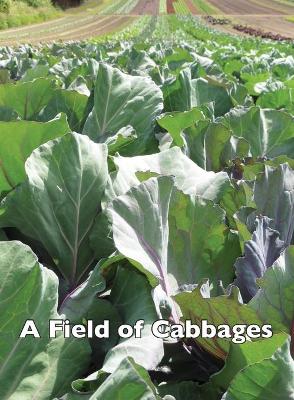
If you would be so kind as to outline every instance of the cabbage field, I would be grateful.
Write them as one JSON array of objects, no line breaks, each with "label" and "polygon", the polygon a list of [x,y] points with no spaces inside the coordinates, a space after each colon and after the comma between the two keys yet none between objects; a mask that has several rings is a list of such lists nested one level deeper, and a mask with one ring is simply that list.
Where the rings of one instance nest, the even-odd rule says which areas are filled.
[{"label": "cabbage field", "polygon": [[[203,27],[194,16],[144,17],[119,33],[96,40],[0,48],[0,392],[2,400],[294,400],[294,144],[294,46],[292,41],[273,41],[234,36]],[[210,335],[186,335],[189,325],[199,326],[210,325]],[[50,320],[62,328],[54,337],[49,335]],[[156,323],[165,321],[165,329],[154,335]],[[127,326],[139,328],[129,334]]]}]

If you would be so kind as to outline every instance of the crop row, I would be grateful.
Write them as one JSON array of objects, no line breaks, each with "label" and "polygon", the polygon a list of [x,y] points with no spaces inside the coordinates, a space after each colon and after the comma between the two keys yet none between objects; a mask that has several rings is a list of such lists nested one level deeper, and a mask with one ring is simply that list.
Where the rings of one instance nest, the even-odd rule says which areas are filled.
[{"label": "crop row", "polygon": [[174,1],[173,5],[176,13],[181,15],[185,15],[190,14],[190,11],[187,5],[185,0],[178,0]]},{"label": "crop row", "polygon": [[[0,49],[0,361],[0,400],[146,400],[249,400],[292,399],[294,391],[293,330],[294,302],[294,71],[293,44],[287,41],[276,42],[220,33],[202,24],[197,17],[176,15],[144,16],[122,32],[94,41]],[[48,335],[49,320],[74,333],[71,337]],[[122,337],[121,325],[131,328],[136,322],[142,329],[137,336]],[[87,337],[84,332],[92,332],[92,325],[110,329],[103,337]],[[22,336],[27,322],[35,324],[34,335]],[[158,320],[174,335],[157,330]],[[186,337],[183,328],[196,330]],[[202,329],[209,327],[210,333],[206,336]]]}]

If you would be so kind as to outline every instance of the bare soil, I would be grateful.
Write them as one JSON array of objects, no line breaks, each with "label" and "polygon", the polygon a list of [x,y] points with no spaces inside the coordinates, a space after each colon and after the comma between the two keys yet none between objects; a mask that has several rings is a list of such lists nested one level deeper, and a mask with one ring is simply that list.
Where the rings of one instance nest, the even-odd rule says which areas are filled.
[{"label": "bare soil", "polygon": [[200,15],[202,14],[197,8],[192,1],[193,0],[186,0],[186,3],[191,13],[191,14],[196,15]]},{"label": "bare soil", "polygon": [[282,16],[241,16],[243,17],[238,17],[238,21],[242,24],[261,29],[266,32],[270,32],[294,39],[294,23],[288,21]]},{"label": "bare soil", "polygon": [[277,2],[273,0],[211,0],[207,0],[208,2],[219,10],[220,10],[220,14],[231,15],[294,15],[294,4],[293,6],[282,3]]},{"label": "bare soil", "polygon": [[81,16],[75,15],[56,20],[50,24],[50,23],[34,25],[24,28],[13,29],[0,32],[0,45],[17,45],[23,43],[29,43],[33,44],[42,43],[49,43],[55,41],[70,41],[86,39],[113,32],[126,26],[132,22],[137,17],[133,16],[111,16],[93,15]]},{"label": "bare soil", "polygon": [[132,15],[158,15],[159,13],[159,0],[139,0],[138,4],[137,4],[131,12]]},{"label": "bare soil", "polygon": [[[286,20],[287,15],[294,15],[294,5],[284,3],[273,0],[206,0],[219,10],[219,15],[226,16],[232,20],[232,24],[246,26],[269,33],[281,35],[281,36],[294,39],[294,23]],[[220,26],[216,25],[215,28],[224,31],[240,33],[231,26]]]},{"label": "bare soil", "polygon": [[[249,27],[254,29],[261,30],[265,33],[270,33],[273,35],[280,35],[284,37],[294,39],[294,24],[290,22],[285,20],[285,17],[277,16],[239,16],[229,25],[213,25],[214,28],[221,31],[235,34],[246,35],[246,32],[238,31],[232,27],[239,24],[245,27]],[[203,19],[204,23],[208,20]]]}]

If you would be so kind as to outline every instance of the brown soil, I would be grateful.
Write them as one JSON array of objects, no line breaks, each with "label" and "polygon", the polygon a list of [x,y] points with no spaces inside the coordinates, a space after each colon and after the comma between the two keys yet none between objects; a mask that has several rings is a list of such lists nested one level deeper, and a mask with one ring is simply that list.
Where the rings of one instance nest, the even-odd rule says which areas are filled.
[{"label": "brown soil", "polygon": [[39,43],[48,43],[60,40],[65,41],[80,40],[89,38],[113,32],[124,27],[133,21],[137,17],[127,16],[105,16],[95,15],[82,18],[73,17],[73,16],[61,19],[55,21],[55,24],[47,25],[43,24],[34,25],[29,27],[10,30],[0,32],[0,45],[17,45],[21,43],[30,43],[34,44]]},{"label": "brown soil", "polygon": [[175,14],[175,10],[173,4],[173,0],[167,0],[167,14]]},{"label": "brown soil", "polygon": [[186,0],[186,3],[190,11],[193,15],[200,15],[202,14],[193,3],[192,0]]},{"label": "brown soil", "polygon": [[[264,32],[270,32],[273,34],[277,34],[281,35],[285,37],[294,39],[294,24],[291,22],[285,20],[285,16],[260,16],[248,15],[246,16],[237,16],[232,19],[232,24],[228,25],[213,25],[213,29],[214,28],[221,31],[236,34],[247,35],[243,32],[238,31],[233,28],[233,25],[238,24],[262,30]],[[207,21],[204,19],[202,20],[205,22]]]},{"label": "brown soil", "polygon": [[132,15],[158,15],[159,11],[159,1],[161,0],[139,0],[138,4],[137,4],[131,12]]},{"label": "brown soil", "polygon": [[[294,38],[294,24],[286,20],[286,15],[294,15],[294,5],[286,4],[273,0],[206,0],[219,9],[219,14],[222,15],[231,16],[233,20],[232,22],[237,25],[247,26],[267,32],[269,33],[278,34],[288,38]],[[221,28],[216,26],[219,29],[232,32],[232,26],[226,26]]]},{"label": "brown soil", "polygon": [[238,22],[244,25],[252,26],[252,27],[261,29],[266,32],[270,32],[279,34],[294,39],[294,25],[292,22],[285,20],[285,16],[243,16],[238,18]]},{"label": "brown soil", "polygon": [[294,6],[289,5],[285,5],[281,3],[276,2],[273,0],[211,0],[207,1],[219,10],[220,10],[220,14],[233,15],[294,15]]},{"label": "brown soil", "polygon": [[273,0],[251,0],[252,2],[269,7],[276,10],[277,11],[276,14],[280,14],[293,15],[294,13],[294,3],[285,3]]},{"label": "brown soil", "polygon": [[[112,16],[105,20],[101,23],[91,24],[91,26],[87,25],[87,26],[79,29],[68,31],[59,35],[59,40],[67,41],[74,40],[80,40],[89,38],[109,33],[116,30],[118,28],[130,22],[130,18],[126,16],[117,17],[113,18]],[[49,41],[55,40],[53,36],[49,37]],[[47,37],[45,40],[48,41]]]},{"label": "brown soil", "polygon": [[276,41],[280,41],[291,40],[292,42],[292,37],[284,36],[280,34],[274,33],[270,31],[265,31],[259,28],[249,27],[251,26],[236,24],[238,25],[233,25],[233,28],[239,32],[242,32],[248,35],[256,37],[260,37],[266,39],[270,39]]}]

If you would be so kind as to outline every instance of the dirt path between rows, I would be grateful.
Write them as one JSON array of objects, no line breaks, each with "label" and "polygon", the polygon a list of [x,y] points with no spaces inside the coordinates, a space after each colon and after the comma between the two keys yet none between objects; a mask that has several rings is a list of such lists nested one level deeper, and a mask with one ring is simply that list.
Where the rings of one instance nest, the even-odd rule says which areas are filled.
[{"label": "dirt path between rows", "polygon": [[[220,15],[228,16],[231,21],[235,24],[239,24],[243,26],[247,26],[267,32],[275,34],[279,34],[285,37],[294,39],[294,23],[286,20],[287,15],[294,15],[294,2],[292,7],[292,5],[272,0],[206,0],[218,9]],[[214,28],[224,31],[233,32],[237,34],[239,33],[230,25],[224,26],[219,26],[215,25]]]},{"label": "dirt path between rows", "polygon": [[285,37],[288,37],[294,39],[294,25],[292,22],[286,21],[283,16],[241,16],[243,17],[238,17],[238,21],[243,25],[247,25],[252,27],[261,29],[265,32],[270,32],[279,34]]},{"label": "dirt path between rows", "polygon": [[4,31],[0,31],[0,45],[17,45],[23,43],[29,43],[33,44],[42,43],[49,43],[62,40],[62,41],[81,40],[113,32],[123,28],[129,24],[136,20],[137,16],[123,15],[108,16],[98,15],[76,14],[52,21],[49,23],[39,24],[21,28],[8,30]]},{"label": "dirt path between rows", "polygon": [[277,10],[277,14],[281,14],[282,13],[288,15],[294,15],[294,1],[292,4],[286,3],[288,4],[285,3],[273,0],[251,0],[251,2],[258,3],[264,5],[273,9]]},{"label": "dirt path between rows", "polygon": [[[268,32],[274,34],[278,34],[284,37],[294,39],[294,25],[292,22],[286,21],[284,16],[270,16],[251,15],[247,16],[239,16],[233,19],[234,23],[260,30],[265,33]],[[228,25],[214,25],[208,24],[215,29],[220,31],[243,36],[248,36],[244,32],[240,32],[233,28],[233,24],[232,23]],[[205,23],[207,22],[204,18],[203,21]]]},{"label": "dirt path between rows", "polygon": [[202,14],[197,8],[192,1],[193,0],[186,0],[186,3],[191,13],[191,14],[196,15],[200,15]]},{"label": "dirt path between rows", "polygon": [[139,0],[138,4],[137,4],[131,12],[130,14],[135,15],[158,15],[159,13],[159,4],[160,0]]},{"label": "dirt path between rows", "polygon": [[294,15],[294,6],[288,5],[270,0],[259,0],[261,1],[253,0],[207,0],[208,2],[219,10],[220,10],[220,14],[233,15]]}]

